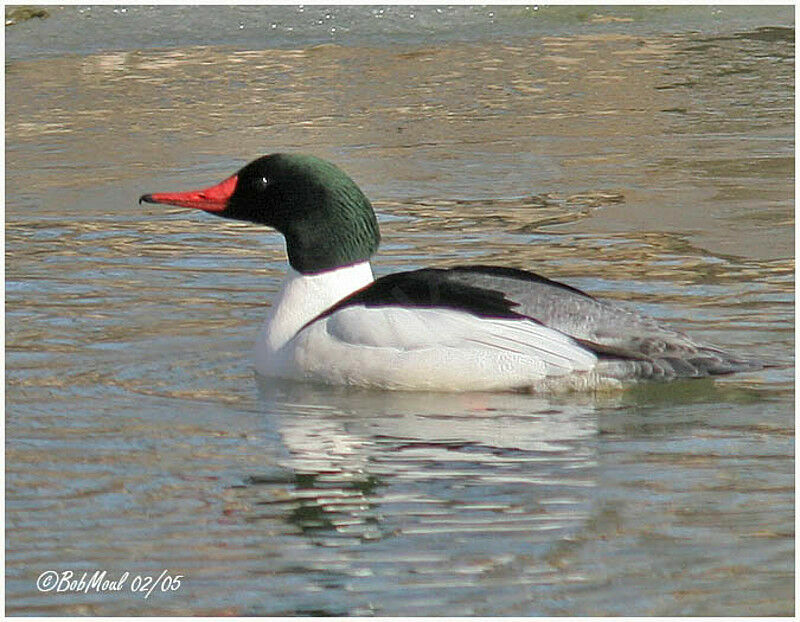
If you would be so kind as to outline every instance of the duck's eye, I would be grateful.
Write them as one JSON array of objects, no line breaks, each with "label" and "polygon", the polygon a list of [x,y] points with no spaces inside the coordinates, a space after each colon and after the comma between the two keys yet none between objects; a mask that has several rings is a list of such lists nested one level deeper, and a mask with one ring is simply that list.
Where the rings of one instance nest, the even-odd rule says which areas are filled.
[{"label": "duck's eye", "polygon": [[272,179],[265,175],[266,176],[255,177],[251,178],[250,185],[253,190],[258,191],[262,191],[272,184]]}]

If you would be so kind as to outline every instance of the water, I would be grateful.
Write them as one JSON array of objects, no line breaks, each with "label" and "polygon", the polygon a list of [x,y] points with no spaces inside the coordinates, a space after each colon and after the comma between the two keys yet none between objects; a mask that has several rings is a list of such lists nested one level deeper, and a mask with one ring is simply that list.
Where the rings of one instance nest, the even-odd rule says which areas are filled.
[{"label": "water", "polygon": [[[109,7],[52,7],[52,18],[27,22],[6,30],[6,606],[9,614],[662,615],[791,615],[794,609],[793,110],[794,23],[791,7],[602,7],[385,7]],[[143,192],[189,188],[218,181],[254,156],[281,149],[312,152],[342,165],[374,200],[384,236],[376,272],[471,262],[496,263],[531,269],[654,315],[693,335],[783,366],[719,380],[655,385],[607,396],[454,395],[384,393],[256,381],[251,371],[250,344],[285,268],[281,239],[256,227],[135,201]],[[46,570],[99,571],[110,575],[185,576],[174,592],[120,593],[41,593],[35,579]]]}]

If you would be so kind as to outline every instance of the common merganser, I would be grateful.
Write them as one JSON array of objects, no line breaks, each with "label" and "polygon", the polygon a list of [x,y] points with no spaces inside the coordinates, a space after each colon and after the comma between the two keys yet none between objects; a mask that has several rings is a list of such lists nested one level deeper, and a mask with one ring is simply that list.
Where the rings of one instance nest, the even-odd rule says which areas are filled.
[{"label": "common merganser", "polygon": [[370,202],[349,175],[331,163],[310,155],[277,153],[258,158],[217,185],[202,190],[142,195],[139,202],[158,203],[200,209],[220,216],[270,226],[285,236],[289,266],[287,276],[262,326],[255,347],[255,370],[264,376],[390,389],[450,391],[493,390],[547,391],[621,386],[641,380],[711,376],[761,368],[758,362],[733,355],[662,326],[653,319],[597,299],[573,287],[519,269],[482,265],[418,269],[374,279],[370,261],[380,242],[379,226]]}]

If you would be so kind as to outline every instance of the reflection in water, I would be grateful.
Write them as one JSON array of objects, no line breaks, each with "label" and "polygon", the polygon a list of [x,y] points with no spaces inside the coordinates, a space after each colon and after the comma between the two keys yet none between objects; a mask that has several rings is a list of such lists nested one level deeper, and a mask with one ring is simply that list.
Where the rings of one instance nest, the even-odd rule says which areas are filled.
[{"label": "reflection in water", "polygon": [[[260,407],[289,453],[282,465],[293,473],[293,486],[272,475],[250,477],[244,486],[236,487],[234,499],[243,520],[266,524],[285,519],[290,531],[303,534],[316,546],[335,548],[342,561],[338,570],[347,577],[356,612],[364,597],[380,595],[380,611],[391,611],[392,601],[402,602],[410,590],[431,590],[434,585],[458,585],[464,595],[505,584],[511,587],[533,581],[554,580],[559,571],[546,558],[555,545],[580,530],[592,510],[588,490],[596,485],[596,418],[591,401],[558,403],[526,395],[508,394],[442,395],[374,392],[267,381],[260,381]],[[404,595],[377,583],[380,579],[401,582]],[[391,565],[375,559],[376,546],[393,558]]]}]

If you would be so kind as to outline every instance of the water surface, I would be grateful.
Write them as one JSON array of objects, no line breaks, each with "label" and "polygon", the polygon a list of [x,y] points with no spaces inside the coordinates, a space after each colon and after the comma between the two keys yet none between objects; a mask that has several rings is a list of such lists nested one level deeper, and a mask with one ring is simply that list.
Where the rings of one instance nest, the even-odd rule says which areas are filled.
[{"label": "water surface", "polygon": [[[68,7],[6,30],[6,603],[9,614],[660,615],[790,615],[794,608],[794,389],[793,350],[794,26],[791,8],[627,7],[580,8],[290,7]],[[273,232],[184,210],[135,203],[143,192],[190,188],[218,181],[255,156],[279,150],[313,152],[346,169],[374,201],[385,240],[374,264],[377,272],[480,261],[530,269],[646,312],[707,341],[780,364],[774,369],[717,380],[650,385],[615,395],[401,394],[257,381],[252,374],[251,343],[284,271],[283,241]],[[186,575],[180,591],[150,595],[38,592],[35,578],[49,569]]]}]

